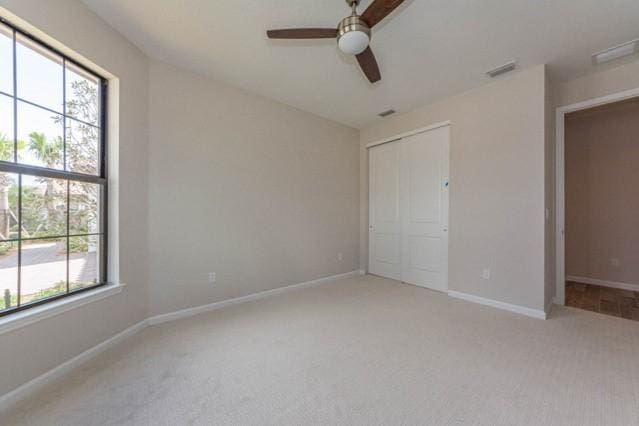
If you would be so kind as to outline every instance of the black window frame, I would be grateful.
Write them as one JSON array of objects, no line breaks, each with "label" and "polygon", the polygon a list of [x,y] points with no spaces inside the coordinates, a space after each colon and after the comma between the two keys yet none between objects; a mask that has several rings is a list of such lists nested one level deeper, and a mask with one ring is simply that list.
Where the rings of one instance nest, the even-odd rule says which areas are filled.
[{"label": "black window frame", "polygon": [[[108,283],[108,249],[109,245],[108,234],[108,164],[107,135],[107,106],[108,80],[100,74],[18,27],[0,15],[0,23],[12,30],[13,66],[13,94],[0,91],[1,96],[12,98],[13,104],[13,126],[14,162],[0,161],[0,172],[15,174],[18,176],[18,237],[0,240],[0,243],[18,242],[17,285],[17,305],[8,309],[0,310],[0,317],[6,316],[104,286]],[[21,305],[21,282],[22,268],[21,259],[22,241],[49,238],[66,238],[66,292],[60,294]],[[66,225],[66,234],[37,238],[22,238],[22,204],[21,200],[22,184],[22,175],[67,180]],[[50,108],[19,97],[17,91],[17,68],[16,53],[18,36],[23,37],[43,49],[62,59],[63,79],[61,83],[63,90],[63,98],[62,111],[55,111]],[[18,163],[18,114],[17,109],[18,101],[62,116],[62,136],[64,143],[64,153],[63,170]],[[98,81],[99,101],[98,125],[85,122],[69,114],[66,99],[66,78],[67,62]],[[99,158],[97,175],[67,171],[67,146],[66,139],[69,119],[98,128],[98,148]],[[99,272],[98,283],[75,290],[70,290],[69,259],[69,242],[71,238],[97,236],[100,245]],[[97,232],[82,234],[71,234],[69,224],[70,207],[69,196],[69,186],[74,182],[90,183],[99,185],[99,223]],[[0,293],[0,298],[5,296]]]}]

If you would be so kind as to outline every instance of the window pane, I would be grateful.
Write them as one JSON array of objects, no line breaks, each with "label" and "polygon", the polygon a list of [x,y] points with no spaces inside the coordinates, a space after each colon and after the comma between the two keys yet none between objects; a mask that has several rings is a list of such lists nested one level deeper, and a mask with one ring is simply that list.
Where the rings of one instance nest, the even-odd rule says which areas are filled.
[{"label": "window pane", "polygon": [[31,165],[56,169],[63,169],[64,146],[63,137],[63,126],[62,117],[45,110],[22,102],[18,102],[18,141],[24,141],[25,147],[19,150],[18,157],[20,163]]},{"label": "window pane", "polygon": [[48,108],[58,112],[62,112],[63,100],[63,74],[62,59],[58,56],[45,49],[23,36],[18,35],[16,41],[17,93],[18,97]]},{"label": "window pane", "polygon": [[69,269],[70,291],[72,291],[95,285],[99,283],[99,261],[101,253],[101,237],[97,235],[92,236],[70,237],[69,242]]},{"label": "window pane", "polygon": [[67,135],[66,139],[67,149],[67,170],[79,173],[98,175],[99,166],[99,145],[98,143],[99,129],[93,126],[88,125],[69,118],[67,121]]},{"label": "window pane", "polygon": [[0,311],[17,306],[17,293],[18,266],[17,242],[0,242]]},{"label": "window pane", "polygon": [[0,94],[0,161],[14,161],[14,122],[13,99],[9,97]]},{"label": "window pane", "polygon": [[81,121],[96,125],[96,127],[99,123],[99,107],[100,103],[99,98],[99,80],[67,61],[66,66],[66,74],[65,78],[66,82],[66,110],[67,114]]},{"label": "window pane", "polygon": [[70,187],[69,234],[87,234],[98,233],[101,231],[99,213],[100,192],[101,188],[98,184],[79,182],[71,182]]},{"label": "window pane", "polygon": [[67,235],[67,225],[66,221],[67,209],[67,182],[63,180],[22,175],[22,216],[23,238],[38,238],[50,236],[62,236]]},{"label": "window pane", "polygon": [[0,91],[10,94],[13,94],[13,39],[12,30],[4,25],[0,24]]},{"label": "window pane", "polygon": [[[0,172],[0,240],[17,239],[18,235],[18,179],[17,175],[8,173]],[[0,285],[3,283],[0,279]],[[1,251],[0,256],[2,256]]]},{"label": "window pane", "polygon": [[56,239],[28,240],[22,242],[21,265],[21,304],[25,304],[66,293],[66,238]]}]

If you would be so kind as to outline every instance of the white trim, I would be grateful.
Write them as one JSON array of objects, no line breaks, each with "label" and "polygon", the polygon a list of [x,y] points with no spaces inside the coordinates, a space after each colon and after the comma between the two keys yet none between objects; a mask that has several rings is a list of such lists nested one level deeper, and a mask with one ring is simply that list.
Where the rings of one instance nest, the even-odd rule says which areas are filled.
[{"label": "white trim", "polygon": [[605,96],[595,98],[581,102],[564,106],[557,108],[557,111],[561,111],[565,114],[581,110],[621,101],[634,98],[639,96],[639,87]]},{"label": "white trim", "polygon": [[147,321],[143,320],[135,325],[121,332],[75,357],[65,362],[43,374],[0,397],[0,411],[6,409],[17,402],[78,367],[85,362],[127,338],[137,333],[147,327]]},{"label": "white trim", "polygon": [[565,305],[565,282],[566,278],[565,269],[565,243],[563,233],[565,226],[565,188],[564,163],[565,159],[564,151],[565,139],[564,122],[566,114],[577,111],[624,100],[639,97],[639,88],[633,89],[557,108],[556,113],[556,185],[556,272],[556,292],[555,299],[557,304]]},{"label": "white trim", "polygon": [[439,128],[451,125],[451,121],[444,121],[426,127],[420,128],[413,130],[391,137],[387,138],[377,141],[369,143],[366,146],[367,149],[375,146],[399,140],[417,134],[425,132]]},{"label": "white trim", "polygon": [[105,298],[121,292],[125,285],[123,282],[119,284],[111,284],[100,287],[94,290],[89,290],[76,295],[63,298],[58,300],[8,315],[4,317],[0,318],[0,335],[66,312],[79,307]]},{"label": "white trim", "polygon": [[544,310],[546,315],[546,319],[548,318],[552,310],[554,304],[556,304],[555,296],[554,298],[553,296],[546,306]]},{"label": "white trim", "polygon": [[[326,277],[310,281],[279,288],[237,298],[156,316],[146,319],[102,342],[84,352],[0,397],[0,412],[51,382],[76,368],[85,362],[111,347],[149,326],[183,318],[237,304],[267,297],[307,287],[333,282],[341,278],[366,274],[364,270],[356,270],[350,272]],[[102,290],[102,298],[114,293],[107,294],[107,287],[110,291],[119,287],[118,293],[125,284],[105,286],[90,294],[95,295],[98,290]],[[82,305],[98,299],[90,299],[85,296]],[[56,315],[65,311],[59,311],[50,315]],[[74,305],[65,310],[71,309],[79,305]],[[44,318],[40,318],[33,321],[37,321]]]},{"label": "white trim", "polygon": [[467,301],[484,305],[503,310],[527,316],[538,319],[547,319],[547,313],[542,310],[538,310],[499,301],[456,291],[450,291],[449,289],[448,294],[451,297]]},{"label": "white trim", "polygon": [[566,281],[570,281],[587,284],[597,285],[605,287],[639,292],[639,284],[628,283],[611,281],[593,278],[567,275],[566,277]]},{"label": "white trim", "polygon": [[221,301],[168,313],[150,317],[148,320],[149,325],[153,325],[188,317],[202,313],[220,309],[224,307],[260,299],[306,287],[332,282],[338,279],[356,275],[361,275],[361,271],[357,270],[346,273],[335,275],[301,283],[291,285],[231,299]]},{"label": "white trim", "polygon": [[558,109],[556,113],[556,137],[555,146],[556,168],[555,177],[556,191],[555,210],[556,214],[555,233],[556,269],[556,279],[555,298],[557,303],[561,305],[565,305],[565,250],[564,233],[565,211],[564,180],[564,139],[565,135],[564,128],[564,118],[565,112]]}]

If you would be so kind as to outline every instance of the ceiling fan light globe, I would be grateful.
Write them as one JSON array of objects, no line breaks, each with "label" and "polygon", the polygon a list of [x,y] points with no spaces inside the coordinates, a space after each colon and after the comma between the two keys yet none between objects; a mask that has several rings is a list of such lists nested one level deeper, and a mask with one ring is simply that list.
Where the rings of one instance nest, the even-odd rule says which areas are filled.
[{"label": "ceiling fan light globe", "polygon": [[338,43],[340,50],[346,54],[357,55],[363,52],[368,47],[370,40],[369,36],[365,31],[350,31],[344,34],[339,38]]}]

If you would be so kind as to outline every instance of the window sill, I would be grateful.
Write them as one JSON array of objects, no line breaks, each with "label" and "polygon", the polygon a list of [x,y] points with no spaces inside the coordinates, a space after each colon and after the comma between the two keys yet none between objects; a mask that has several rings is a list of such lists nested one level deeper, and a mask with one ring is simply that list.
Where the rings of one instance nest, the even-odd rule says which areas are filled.
[{"label": "window sill", "polygon": [[5,317],[0,317],[0,335],[43,320],[63,313],[79,307],[105,298],[121,292],[125,285],[124,283],[104,285],[92,291],[86,291],[77,295],[67,297],[62,299],[8,315]]}]

